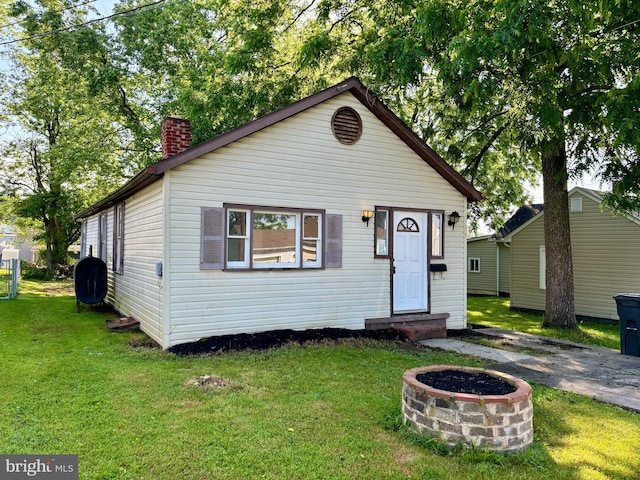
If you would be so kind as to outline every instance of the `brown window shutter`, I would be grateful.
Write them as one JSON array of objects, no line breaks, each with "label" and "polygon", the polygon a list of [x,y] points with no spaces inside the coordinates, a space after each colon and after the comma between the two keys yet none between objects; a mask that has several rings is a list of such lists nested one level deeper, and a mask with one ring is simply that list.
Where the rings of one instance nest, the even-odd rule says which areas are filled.
[{"label": "brown window shutter", "polygon": [[224,261],[223,255],[224,251],[224,209],[212,207],[201,207],[201,247],[200,270],[208,269],[217,270],[223,269]]},{"label": "brown window shutter", "polygon": [[326,214],[326,257],[325,268],[342,268],[342,215],[336,214]]}]

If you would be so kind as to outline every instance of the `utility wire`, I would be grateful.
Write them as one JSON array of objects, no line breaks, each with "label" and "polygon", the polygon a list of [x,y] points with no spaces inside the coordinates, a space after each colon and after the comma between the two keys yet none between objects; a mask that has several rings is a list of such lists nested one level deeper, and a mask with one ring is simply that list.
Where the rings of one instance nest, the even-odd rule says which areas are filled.
[{"label": "utility wire", "polygon": [[[87,26],[92,24],[110,20],[116,17],[125,15],[164,3],[167,0],[155,0],[157,1],[142,5],[104,17],[93,19],[79,24],[75,24],[70,26],[41,33],[30,36],[3,42],[0,43],[0,46],[3,46],[26,41],[68,31]],[[174,2],[178,4],[183,2]]]},{"label": "utility wire", "polygon": [[[88,0],[86,2],[59,10],[52,12],[55,13],[60,13],[87,5],[93,3],[94,3],[99,0]],[[0,29],[8,28],[9,27],[23,24],[28,22],[28,20],[24,19],[26,20],[22,20],[11,23],[0,25]],[[41,13],[43,12],[39,12],[37,13]]]}]

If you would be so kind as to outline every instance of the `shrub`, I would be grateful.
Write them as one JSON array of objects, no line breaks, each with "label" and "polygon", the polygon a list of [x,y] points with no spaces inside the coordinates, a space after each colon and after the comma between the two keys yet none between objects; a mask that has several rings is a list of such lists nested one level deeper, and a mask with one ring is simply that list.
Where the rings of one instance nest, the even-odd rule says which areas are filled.
[{"label": "shrub", "polygon": [[20,263],[21,275],[23,279],[30,280],[50,280],[50,276],[46,268],[40,267],[34,263],[29,261],[21,260]]},{"label": "shrub", "polygon": [[73,275],[73,265],[56,265],[53,272],[48,271],[46,267],[41,267],[32,262],[21,260],[20,262],[22,279],[31,280],[62,280],[71,278]]}]

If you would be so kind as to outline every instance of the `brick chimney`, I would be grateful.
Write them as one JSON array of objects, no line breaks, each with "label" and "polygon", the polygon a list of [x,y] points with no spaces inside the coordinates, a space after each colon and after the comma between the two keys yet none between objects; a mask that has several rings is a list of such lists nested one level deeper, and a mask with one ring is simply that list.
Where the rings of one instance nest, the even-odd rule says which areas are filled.
[{"label": "brick chimney", "polygon": [[162,158],[164,159],[177,154],[189,148],[191,139],[190,132],[190,122],[178,116],[169,116],[161,123],[161,136]]}]

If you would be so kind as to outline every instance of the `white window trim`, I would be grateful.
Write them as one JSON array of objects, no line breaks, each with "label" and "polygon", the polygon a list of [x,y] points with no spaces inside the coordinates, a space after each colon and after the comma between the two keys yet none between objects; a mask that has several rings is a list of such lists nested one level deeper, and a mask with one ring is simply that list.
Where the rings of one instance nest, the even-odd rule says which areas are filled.
[{"label": "white window trim", "polygon": [[[302,252],[301,257],[303,260],[303,268],[320,268],[322,265],[322,257],[323,219],[323,215],[318,213],[302,213],[302,222],[301,226],[302,230],[302,244],[301,248],[304,249],[304,241],[316,241],[316,261],[304,261],[304,256]],[[304,230],[305,218],[308,217],[318,217],[318,233],[316,237],[306,236]]]},{"label": "white window trim", "polygon": [[[431,258],[444,258],[444,212],[431,212],[431,234],[432,238],[431,253]],[[438,229],[438,234],[436,238],[436,224]],[[439,218],[437,225],[435,219]]]},{"label": "white window trim", "polygon": [[122,274],[124,265],[124,208],[125,203],[119,203],[114,206],[113,225],[113,235],[114,239],[113,244],[113,253],[112,257],[113,263],[113,270],[115,273]]},{"label": "white window trim", "polygon": [[[473,273],[480,273],[481,271],[481,267],[480,258],[474,257],[472,257],[468,259],[468,272]],[[477,261],[477,269],[473,269],[473,263]]]},{"label": "white window trim", "polygon": [[[225,243],[228,245],[228,240],[231,238],[240,239],[244,239],[245,244],[244,247],[244,259],[241,261],[227,261],[227,267],[232,269],[235,268],[249,268],[250,264],[249,260],[250,256],[251,215],[251,211],[247,209],[233,208],[229,208],[226,212]],[[231,235],[229,232],[230,227],[229,222],[229,217],[231,212],[245,213],[245,229],[246,235]]]},{"label": "white window trim", "polygon": [[[253,270],[264,270],[275,269],[279,270],[290,269],[319,269],[323,267],[324,236],[323,225],[327,214],[321,210],[300,210],[275,207],[243,207],[227,206],[226,210],[225,233],[224,241],[226,246],[225,251],[226,269],[233,270],[248,269]],[[262,263],[253,261],[253,222],[255,214],[269,214],[295,216],[296,220],[295,251],[295,262],[286,262]],[[233,236],[229,234],[229,212],[245,212],[245,226],[246,236]],[[244,261],[228,261],[228,242],[229,238],[245,238]],[[302,248],[305,239],[317,241],[317,260],[312,262],[303,261]],[[304,220],[305,216],[318,216],[318,237],[304,237]]]},{"label": "white window trim", "polygon": [[583,211],[583,201],[582,197],[578,196],[576,197],[572,197],[570,200],[570,213],[579,213]]},{"label": "white window trim", "polygon": [[107,233],[108,227],[107,214],[108,213],[104,212],[99,215],[98,220],[98,257],[106,263],[107,261],[107,252],[108,244]]},{"label": "white window trim", "polygon": [[[390,209],[384,208],[376,208],[374,215],[374,257],[388,258],[390,254],[389,249],[389,231]],[[378,231],[380,230],[384,233],[384,237],[378,237]]]}]

